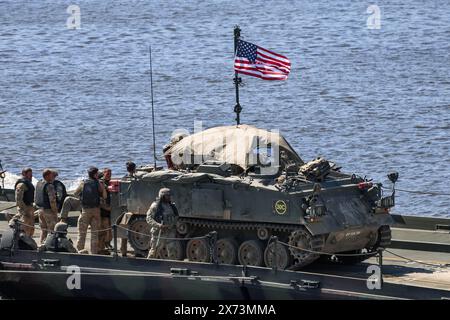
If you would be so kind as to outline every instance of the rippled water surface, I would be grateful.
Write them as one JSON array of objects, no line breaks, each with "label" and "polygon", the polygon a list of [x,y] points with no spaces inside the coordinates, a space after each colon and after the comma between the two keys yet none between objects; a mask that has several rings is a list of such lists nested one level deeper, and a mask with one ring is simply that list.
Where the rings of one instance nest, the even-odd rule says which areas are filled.
[{"label": "rippled water surface", "polygon": [[[280,129],[305,161],[321,155],[338,163],[346,171],[369,176],[386,183],[385,174],[394,169],[400,172],[399,189],[426,190],[449,193],[450,167],[450,1],[377,1],[381,11],[381,30],[367,29],[367,7],[372,3],[361,1],[197,1],[0,1],[0,157],[6,169],[17,174],[23,165],[41,169],[46,166],[58,168],[63,179],[74,180],[83,175],[87,165],[110,166],[116,174],[124,174],[124,163],[130,159],[140,164],[151,162],[152,156],[148,45],[153,47],[157,137],[158,151],[176,127],[193,130],[194,120],[202,121],[205,128],[233,123],[234,90],[232,81],[233,47],[233,25],[240,24],[245,39],[288,56],[293,63],[290,78],[285,82],[270,82],[244,76],[241,91],[242,116],[243,122],[267,129]],[[396,213],[450,216],[450,196],[415,195],[399,192]],[[81,8],[81,30],[70,30],[66,28],[67,6],[75,3]]]}]

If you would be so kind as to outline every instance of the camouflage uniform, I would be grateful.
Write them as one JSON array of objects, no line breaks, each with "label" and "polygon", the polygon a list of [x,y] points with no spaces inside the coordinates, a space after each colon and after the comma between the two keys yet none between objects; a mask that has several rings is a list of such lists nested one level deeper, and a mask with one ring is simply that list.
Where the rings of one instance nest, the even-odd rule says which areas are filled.
[{"label": "camouflage uniform", "polygon": [[57,204],[56,191],[52,183],[47,184],[47,192],[50,202],[51,209],[39,208],[39,222],[41,230],[40,243],[44,243],[44,242],[47,237],[49,230],[53,230],[57,222],[58,216],[58,209]]},{"label": "camouflage uniform", "polygon": [[[78,222],[78,237],[76,245],[77,250],[81,251],[85,249],[85,244],[87,232],[89,225],[91,228],[91,254],[97,254],[99,250],[98,233],[97,231],[99,230],[101,225],[100,216],[100,207],[90,208],[86,208],[82,205],[82,211],[79,217]],[[84,180],[75,191],[74,194],[76,197],[80,196],[83,191],[84,184]],[[101,187],[101,193],[99,189],[100,198],[106,198],[106,193],[105,188]]]},{"label": "camouflage uniform", "polygon": [[28,189],[25,183],[18,183],[15,190],[16,204],[17,204],[18,212],[13,218],[15,218],[21,221],[25,224],[22,228],[26,235],[32,237],[34,233],[34,222],[35,224],[34,212],[35,210],[32,204],[28,206],[24,201],[24,194]]},{"label": "camouflage uniform", "polygon": [[[162,188],[159,193],[158,199],[152,203],[147,213],[146,221],[151,228],[151,237],[149,254],[147,258],[155,258],[157,252],[161,247],[166,246],[167,252],[169,259],[175,259],[175,254],[173,246],[173,241],[161,239],[162,238],[176,238],[176,229],[177,213],[174,204],[167,203],[160,201],[166,192],[170,194],[170,190],[166,188]],[[158,219],[157,215],[158,209],[161,210],[161,219]],[[162,224],[165,227],[161,228]]]},{"label": "camouflage uniform", "polygon": [[47,236],[46,240],[43,246],[39,249],[43,251],[68,252],[73,253],[77,253],[77,251],[73,245],[72,241],[66,237],[67,231],[67,224],[60,222],[55,225],[55,228],[53,232]]}]

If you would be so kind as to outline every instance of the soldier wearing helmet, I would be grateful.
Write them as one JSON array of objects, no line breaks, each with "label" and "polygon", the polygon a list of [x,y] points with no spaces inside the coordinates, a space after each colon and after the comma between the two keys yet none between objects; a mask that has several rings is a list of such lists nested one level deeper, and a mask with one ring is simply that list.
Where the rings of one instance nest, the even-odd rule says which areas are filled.
[{"label": "soldier wearing helmet", "polygon": [[38,249],[45,251],[64,252],[77,253],[77,251],[73,245],[72,240],[67,238],[67,232],[68,226],[65,222],[60,222],[56,224],[53,232],[47,236],[45,243]]},{"label": "soldier wearing helmet", "polygon": [[147,258],[155,258],[157,251],[165,245],[169,259],[175,259],[175,254],[172,243],[163,239],[164,238],[176,238],[176,224],[178,215],[178,211],[175,205],[171,200],[171,193],[169,188],[161,188],[158,197],[151,205],[148,211],[146,220],[151,228],[151,237],[149,254]]}]

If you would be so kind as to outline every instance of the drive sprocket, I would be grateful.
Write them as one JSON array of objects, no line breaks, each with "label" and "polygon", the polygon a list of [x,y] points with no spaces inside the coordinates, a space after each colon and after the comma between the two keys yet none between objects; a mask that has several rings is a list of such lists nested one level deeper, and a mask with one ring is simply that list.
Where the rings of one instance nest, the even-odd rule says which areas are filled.
[{"label": "drive sprocket", "polygon": [[[312,236],[308,230],[304,229],[299,229],[294,231],[293,231],[289,237],[289,250],[294,260],[294,264],[288,269],[294,270],[298,270],[303,267],[313,262],[320,257],[320,254],[314,252],[321,252],[324,245],[324,239],[322,235],[316,236]],[[307,250],[300,250],[305,249]]]}]

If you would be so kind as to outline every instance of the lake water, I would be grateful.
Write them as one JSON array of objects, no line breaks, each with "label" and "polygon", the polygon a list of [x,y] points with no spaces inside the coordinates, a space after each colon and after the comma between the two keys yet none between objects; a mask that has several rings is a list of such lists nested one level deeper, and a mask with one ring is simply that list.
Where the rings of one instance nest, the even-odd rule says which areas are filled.
[{"label": "lake water", "polygon": [[[287,56],[292,61],[292,70],[288,81],[274,82],[243,76],[244,85],[241,89],[242,122],[267,129],[279,129],[305,161],[321,155],[343,167],[343,171],[366,175],[387,184],[386,173],[396,170],[400,173],[398,188],[449,193],[450,169],[450,1],[377,1],[380,11],[380,29],[369,29],[367,23],[369,2],[361,1],[143,1],[15,1],[0,1],[0,157],[6,169],[16,175],[24,165],[39,170],[47,166],[59,169],[62,180],[78,180],[90,165],[111,167],[116,175],[125,174],[125,161],[132,160],[139,164],[151,163],[152,151],[148,45],[152,44],[158,153],[176,127],[193,131],[194,121],[202,121],[204,128],[234,123],[233,50],[233,25],[240,24],[244,39]],[[450,217],[450,196],[417,195],[399,192],[396,213]],[[71,30],[66,27],[68,5],[79,5],[81,29]]]}]

